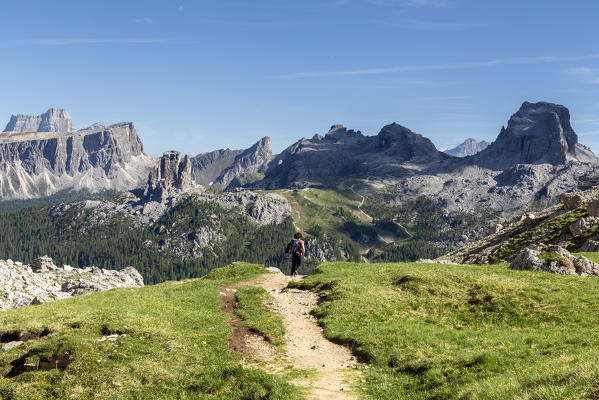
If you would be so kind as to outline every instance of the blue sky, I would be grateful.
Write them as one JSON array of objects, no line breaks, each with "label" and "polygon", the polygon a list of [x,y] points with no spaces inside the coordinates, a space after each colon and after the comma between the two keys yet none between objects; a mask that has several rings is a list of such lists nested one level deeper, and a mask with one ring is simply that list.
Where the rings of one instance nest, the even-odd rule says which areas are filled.
[{"label": "blue sky", "polygon": [[428,137],[439,147],[457,144],[467,137],[492,140],[523,101],[549,101],[567,105],[580,140],[599,154],[599,1],[389,0],[359,0],[287,1],[283,0],[207,1],[24,1],[3,3],[3,22],[0,26],[1,78],[0,123],[5,123],[13,113],[39,114],[52,106],[68,108],[78,129],[95,122],[134,121],[148,153],[158,155],[171,148],[194,154],[221,148],[245,148],[267,134],[272,137],[274,151],[279,151],[301,137],[326,132],[331,124],[340,123],[373,136],[385,125],[394,121]]}]

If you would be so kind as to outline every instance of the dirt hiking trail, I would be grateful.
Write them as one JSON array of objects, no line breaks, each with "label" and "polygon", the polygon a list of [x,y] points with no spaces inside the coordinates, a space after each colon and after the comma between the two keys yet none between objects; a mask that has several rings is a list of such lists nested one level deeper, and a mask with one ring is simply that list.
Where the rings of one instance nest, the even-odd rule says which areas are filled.
[{"label": "dirt hiking trail", "polygon": [[[354,392],[353,384],[360,381],[359,364],[348,348],[333,343],[326,339],[311,312],[318,304],[318,295],[312,292],[294,289],[285,289],[290,281],[303,279],[300,277],[290,277],[280,273],[269,273],[251,281],[236,285],[237,287],[221,288],[221,298],[223,302],[223,311],[232,312],[235,305],[235,289],[248,284],[264,287],[275,300],[268,306],[282,317],[286,332],[282,355],[283,359],[298,369],[314,371],[312,379],[291,380],[295,385],[309,389],[307,398],[320,400],[337,399],[359,399]],[[233,329],[229,342],[233,349],[253,358],[271,364],[275,360],[277,352],[282,353],[260,336],[248,330],[238,318],[232,316],[230,323]],[[277,373],[277,368],[270,364],[266,368],[271,372]]]}]

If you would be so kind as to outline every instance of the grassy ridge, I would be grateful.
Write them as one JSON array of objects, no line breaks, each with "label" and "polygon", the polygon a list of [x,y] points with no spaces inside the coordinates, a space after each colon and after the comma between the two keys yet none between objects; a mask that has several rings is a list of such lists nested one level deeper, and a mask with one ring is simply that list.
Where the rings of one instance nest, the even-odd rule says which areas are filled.
[{"label": "grassy ridge", "polygon": [[463,266],[408,263],[380,264],[328,263],[320,266],[317,274],[295,285],[307,289],[315,289],[325,295],[327,300],[315,310],[328,338],[352,345],[373,367],[366,374],[365,391],[370,398],[437,399],[565,399],[599,398],[599,330],[595,327],[599,316],[599,279],[595,277],[562,276],[540,272],[512,271],[503,266]]},{"label": "grassy ridge", "polygon": [[268,339],[268,341],[276,345],[282,344],[284,339],[285,331],[281,317],[268,309],[265,303],[273,299],[264,288],[255,286],[245,286],[238,289],[236,293],[236,297],[239,302],[236,309],[236,313],[244,322],[249,328],[261,334]]},{"label": "grassy ridge", "polygon": [[[119,289],[2,313],[0,317],[1,332],[38,332],[49,329],[49,335],[8,351],[0,351],[0,399],[184,399],[292,399],[301,398],[296,389],[279,378],[260,371],[244,369],[237,364],[237,358],[228,348],[226,340],[230,330],[220,309],[219,285],[232,283],[248,278],[263,270],[260,266],[238,263],[232,266],[213,272],[210,278],[179,282],[170,282],[138,289]],[[25,372],[9,378],[15,361],[25,356],[27,364],[34,365],[60,355],[70,355],[71,361],[66,369],[36,370]],[[112,334],[126,335],[112,340],[101,340],[103,336]]]}]

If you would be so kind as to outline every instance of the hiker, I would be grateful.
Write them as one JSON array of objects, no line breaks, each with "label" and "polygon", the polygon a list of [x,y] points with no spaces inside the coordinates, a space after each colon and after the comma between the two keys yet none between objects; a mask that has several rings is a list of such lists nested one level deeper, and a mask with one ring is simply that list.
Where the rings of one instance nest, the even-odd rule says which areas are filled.
[{"label": "hiker", "polygon": [[298,232],[294,234],[294,238],[290,241],[285,250],[285,253],[291,253],[292,263],[291,276],[298,275],[298,271],[301,266],[302,258],[305,253],[305,247],[304,242],[302,239],[302,233]]}]

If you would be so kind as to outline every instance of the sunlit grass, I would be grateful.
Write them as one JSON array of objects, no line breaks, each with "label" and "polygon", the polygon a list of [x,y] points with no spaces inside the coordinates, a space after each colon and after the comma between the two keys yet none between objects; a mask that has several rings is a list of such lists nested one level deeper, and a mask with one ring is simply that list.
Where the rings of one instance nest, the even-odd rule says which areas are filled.
[{"label": "sunlit grass", "polygon": [[599,278],[556,275],[543,272],[513,271],[503,266],[464,266],[410,263],[380,264],[327,263],[318,268],[320,272],[295,285],[319,291],[327,299],[315,311],[327,337],[350,345],[372,366],[365,374],[364,391],[369,398],[386,399],[563,399],[597,398],[599,391],[599,331],[596,327],[599,316]]},{"label": "sunlit grass", "polygon": [[[229,333],[225,315],[220,311],[219,285],[232,283],[249,278],[262,270],[260,266],[238,263],[233,266],[212,272],[211,279],[198,279],[179,282],[170,282],[138,289],[119,289],[36,306],[31,306],[0,314],[0,331],[37,331],[48,329],[52,332],[46,337],[29,341],[24,345],[8,351],[0,351],[0,398],[5,399],[241,399],[284,399],[300,397],[297,390],[280,378],[259,371],[242,368],[237,362],[237,356],[229,350],[226,340]],[[11,362],[31,351],[31,361],[59,354],[71,354],[72,360],[65,370],[30,371],[11,378],[4,377],[12,370]],[[99,340],[110,333],[122,335],[114,340]]]}]

